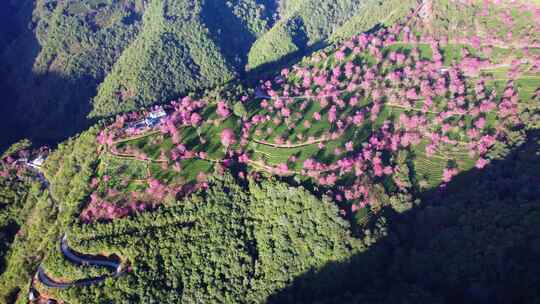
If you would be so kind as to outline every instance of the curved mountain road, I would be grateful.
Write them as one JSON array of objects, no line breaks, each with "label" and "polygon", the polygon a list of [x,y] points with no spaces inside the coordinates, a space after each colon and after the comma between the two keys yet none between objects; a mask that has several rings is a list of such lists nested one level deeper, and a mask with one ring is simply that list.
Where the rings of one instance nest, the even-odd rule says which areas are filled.
[{"label": "curved mountain road", "polygon": [[120,263],[112,260],[108,260],[103,258],[97,258],[87,255],[82,254],[74,251],[67,245],[67,236],[65,233],[63,237],[62,237],[60,246],[62,254],[71,262],[79,265],[88,266],[92,266],[105,267],[109,268],[113,271],[117,272],[121,271]]},{"label": "curved mountain road", "polygon": [[[116,278],[125,273],[120,262],[102,257],[83,254],[75,251],[70,248],[67,243],[67,234],[64,234],[60,242],[60,249],[65,258],[74,264],[82,266],[88,266],[105,267],[111,270],[113,274],[78,280],[71,282],[60,282],[56,281],[47,275],[41,264],[38,268],[35,277],[44,285],[50,288],[57,288],[62,289],[75,286],[86,286],[99,283],[110,277],[112,278]],[[49,188],[50,184],[43,173],[39,168],[32,168],[40,182],[41,182],[43,187]],[[29,293],[32,293],[34,280],[32,280]]]},{"label": "curved mountain road", "polygon": [[100,277],[84,279],[71,282],[58,282],[50,278],[45,272],[42,266],[39,266],[37,273],[37,277],[42,284],[50,288],[64,289],[75,286],[81,287],[86,286],[92,285],[101,282],[109,276],[100,276]]},{"label": "curved mountain road", "polygon": [[68,282],[59,282],[54,280],[48,276],[42,266],[40,265],[37,272],[37,277],[41,283],[50,288],[64,289],[70,287],[76,286],[80,287],[99,283],[110,277],[115,278],[123,274],[123,271],[121,263],[116,261],[82,254],[71,249],[67,244],[67,236],[65,233],[60,242],[60,249],[65,258],[76,265],[105,267],[110,269],[115,272],[111,275],[107,275]]}]

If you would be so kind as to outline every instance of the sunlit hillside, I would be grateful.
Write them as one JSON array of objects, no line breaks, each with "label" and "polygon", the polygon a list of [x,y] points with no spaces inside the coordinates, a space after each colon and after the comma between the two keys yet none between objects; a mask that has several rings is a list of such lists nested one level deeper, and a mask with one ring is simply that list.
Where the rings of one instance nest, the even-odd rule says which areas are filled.
[{"label": "sunlit hillside", "polygon": [[[94,115],[106,116],[84,131],[50,149],[25,140],[11,146],[0,158],[0,299],[12,304],[53,300],[63,303],[528,303],[540,300],[537,256],[540,252],[540,176],[540,2],[495,0],[367,1],[360,3],[345,1],[230,1],[225,3],[151,0],[146,1],[58,3],[110,28],[119,28],[97,17],[108,7],[113,12],[141,12],[119,19],[133,35],[106,68],[92,104]],[[43,48],[39,58],[56,53]],[[67,55],[72,63],[83,53]]]}]

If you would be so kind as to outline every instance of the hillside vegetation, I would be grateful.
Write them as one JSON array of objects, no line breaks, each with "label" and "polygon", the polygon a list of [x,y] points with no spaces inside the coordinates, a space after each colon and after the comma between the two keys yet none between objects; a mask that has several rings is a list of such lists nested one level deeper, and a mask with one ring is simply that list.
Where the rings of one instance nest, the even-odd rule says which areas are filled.
[{"label": "hillside vegetation", "polygon": [[[498,38],[489,36],[440,40],[421,31],[439,21],[435,11],[445,8],[437,5],[423,6],[401,22],[373,33],[356,36],[333,49],[320,51],[291,68],[285,69],[272,81],[264,81],[254,94],[247,93],[238,100],[225,101],[211,97],[199,100],[187,97],[171,103],[171,112],[157,131],[146,132],[127,127],[143,113],[136,112],[116,117],[116,122],[101,132],[98,140],[104,147],[103,167],[98,172],[95,191],[87,212],[82,213],[86,221],[129,214],[137,209],[136,200],[159,202],[162,198],[204,187],[206,176],[222,166],[247,165],[248,173],[260,172],[294,177],[297,181],[333,197],[348,213],[367,208],[359,218],[382,207],[388,195],[402,191],[426,191],[448,183],[457,173],[476,167],[481,169],[521,137],[524,121],[534,127],[538,114],[532,97],[538,89],[540,50],[534,47],[525,52],[520,45],[511,48],[491,45]],[[97,212],[109,204],[114,211],[108,214]],[[468,6],[471,15],[480,10],[475,6]],[[123,173],[122,166],[139,169]],[[122,163],[110,159],[111,155],[122,159]],[[526,37],[527,32],[515,32]],[[463,23],[471,28],[477,25]]]},{"label": "hillside vegetation", "polygon": [[[172,302],[202,300],[207,303],[222,302],[242,302],[246,301],[263,302],[266,297],[282,287],[294,277],[313,267],[318,268],[328,262],[342,260],[360,245],[349,235],[346,222],[337,216],[338,209],[326,201],[321,201],[300,189],[290,189],[281,183],[267,182],[260,185],[252,185],[247,189],[241,187],[227,174],[222,177],[210,179],[208,190],[167,208],[161,208],[153,213],[147,213],[133,220],[124,220],[96,226],[84,226],[73,231],[78,249],[88,252],[114,252],[133,265],[130,272],[108,287],[98,288],[73,289],[59,292],[53,291],[56,295],[73,303],[93,302],[96,297],[113,302],[124,300],[139,302],[165,301]],[[307,219],[302,213],[309,210],[311,217]],[[145,251],[138,244],[144,244]]]},{"label": "hillside vegetation", "polygon": [[[27,167],[22,164],[14,162],[15,158],[26,157],[33,157],[28,148],[17,151],[3,159],[0,164],[1,171],[0,180],[3,186],[0,193],[5,202],[0,205],[0,217],[2,228],[2,244],[4,248],[1,265],[2,271],[0,278],[0,301],[8,303],[26,303],[28,290],[37,268],[43,259],[58,248],[57,242],[62,234],[76,219],[76,214],[80,212],[81,203],[88,194],[89,181],[96,164],[95,148],[96,128],[91,128],[75,139],[69,140],[59,145],[58,149],[49,155],[43,178],[34,170]],[[44,183],[44,178],[52,184],[48,188]]]},{"label": "hillside vegetation", "polygon": [[[540,111],[540,6],[516,1],[462,1],[440,0],[404,3],[397,10],[388,3],[373,2],[372,15],[360,13],[372,2],[326,6],[330,2],[284,1],[273,7],[231,1],[222,15],[209,18],[204,9],[219,9],[221,4],[199,1],[153,1],[146,3],[138,33],[113,65],[94,100],[96,115],[121,112],[60,145],[48,157],[42,169],[50,187],[29,186],[33,174],[14,160],[28,154],[26,140],[3,155],[0,182],[11,189],[4,194],[8,201],[4,225],[5,270],[0,277],[0,299],[22,302],[30,285],[44,300],[51,298],[71,303],[119,302],[290,303],[521,303],[539,300],[538,288],[540,221],[538,180]],[[278,63],[334,41],[246,90],[239,86],[173,98],[178,92],[196,90],[198,80],[217,83],[235,77],[252,60],[251,53],[257,46],[276,54],[274,41],[289,45],[280,56],[264,58],[257,64]],[[58,251],[58,238],[66,231],[75,251],[120,261],[123,274],[86,287],[50,288],[38,279],[31,279],[39,263],[55,281],[68,282],[105,274],[103,270],[72,264]],[[230,38],[209,25],[243,31]],[[162,108],[151,106],[159,98],[173,99]],[[246,52],[239,56],[231,50],[243,47]],[[323,30],[317,20],[329,22]],[[320,16],[315,20],[306,20],[308,15]]]},{"label": "hillside vegetation", "polygon": [[[285,1],[279,10],[269,1],[237,1],[224,3],[212,1],[181,1],[167,2],[156,0],[149,2],[149,9],[146,14],[142,32],[117,63],[111,73],[101,85],[94,102],[94,109],[91,115],[103,116],[136,109],[140,107],[162,102],[187,92],[214,87],[239,76],[242,80],[246,70],[257,70],[256,74],[270,71],[286,62],[297,60],[317,48],[324,47],[332,34],[349,37],[354,33],[346,28],[354,26],[356,32],[370,29],[380,22],[380,17],[388,15],[395,3],[378,4],[375,0],[362,3],[351,1]],[[416,3],[410,0],[410,5],[401,5],[390,14],[395,18],[402,16]],[[354,24],[344,25],[354,15]],[[341,25],[347,26],[340,30]]]},{"label": "hillside vegetation", "polygon": [[8,102],[2,103],[2,113],[13,112],[1,125],[11,132],[2,142],[3,148],[26,136],[38,143],[55,143],[89,126],[87,116],[100,117],[137,109],[142,106],[164,102],[187,93],[215,87],[231,80],[244,80],[265,73],[310,53],[313,49],[323,47],[331,35],[340,33],[339,38],[349,37],[359,31],[367,30],[377,24],[379,16],[390,15],[396,18],[407,11],[407,5],[396,11],[390,2],[367,1],[359,3],[355,1],[298,1],[248,0],[222,1],[106,0],[62,1],[29,0],[5,2],[6,21],[11,24],[0,33],[0,72],[3,76],[0,85]]},{"label": "hillside vegetation", "polygon": [[[167,1],[155,0],[149,2],[143,23],[143,30],[118,61],[111,72],[100,87],[94,102],[94,109],[91,115],[108,115],[135,109],[170,99],[179,94],[199,89],[212,87],[232,79],[243,67],[242,54],[247,52],[247,48],[267,26],[260,10],[252,1],[240,1],[235,5],[219,5],[213,1]],[[236,11],[239,6],[245,10]]]},{"label": "hillside vegetation", "polygon": [[392,24],[394,20],[402,17],[417,4],[417,1],[375,1],[371,0],[359,1],[310,1],[286,1],[281,14],[281,18],[271,29],[255,42],[249,53],[248,62],[248,69],[262,69],[265,65],[276,66],[284,65],[304,56],[311,50],[325,47],[329,39],[349,38],[360,32],[367,31],[379,25],[386,24]]},{"label": "hillside vegetation", "polygon": [[88,127],[89,123],[86,117],[91,108],[90,100],[95,95],[97,86],[104,78],[129,42],[136,36],[144,6],[141,0],[125,1],[100,0],[70,1],[29,1],[16,1],[14,19],[9,28],[15,31],[9,44],[3,45],[0,49],[0,86],[4,94],[0,109],[3,114],[2,128],[9,130],[8,135],[2,142],[3,146],[24,137],[32,138],[38,143],[54,143]]}]

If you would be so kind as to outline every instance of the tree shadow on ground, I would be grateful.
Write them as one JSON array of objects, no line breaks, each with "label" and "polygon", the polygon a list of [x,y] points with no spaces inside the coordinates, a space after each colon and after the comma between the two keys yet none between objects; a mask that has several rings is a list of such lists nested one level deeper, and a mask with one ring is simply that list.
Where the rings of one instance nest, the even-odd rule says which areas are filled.
[{"label": "tree shadow on ground", "polygon": [[28,138],[38,145],[53,145],[89,127],[92,121],[86,118],[91,108],[91,98],[96,94],[97,80],[89,76],[79,75],[72,77],[68,77],[58,72],[48,71],[42,74],[37,74],[34,70],[34,63],[42,48],[31,29],[16,39],[0,56],[0,89],[3,93],[0,99],[0,111],[1,115],[0,126],[4,130],[2,140],[0,140],[0,150],[6,149],[9,145],[22,138]]},{"label": "tree shadow on ground", "polygon": [[8,131],[8,136],[1,141],[1,149],[6,148],[15,141],[24,138],[28,138],[36,145],[54,145],[88,128],[93,121],[86,118],[91,108],[90,101],[96,90],[95,80],[88,77],[83,77],[76,79],[70,79],[54,73],[48,73],[47,75],[37,76],[33,75],[25,80],[21,78],[20,83],[29,80],[31,84],[23,84],[18,88],[11,87],[6,89],[8,93],[5,101],[0,109],[3,114],[4,119],[2,123]]},{"label": "tree shadow on ground", "polygon": [[[283,56],[276,60],[261,65],[255,68],[248,70],[243,76],[242,83],[251,87],[255,87],[261,79],[267,79],[275,75],[284,68],[287,68],[299,63],[304,56],[308,56],[315,52],[328,48],[332,49],[333,42],[326,39],[322,39],[314,43],[309,45],[309,38],[307,37],[305,32],[299,31],[293,32],[293,43],[297,46],[298,50]],[[382,24],[377,24],[365,32],[367,33],[375,33],[385,26]],[[291,22],[296,22],[298,28],[303,28],[303,20],[291,20]],[[228,84],[234,84],[238,82],[236,79],[229,82]]]},{"label": "tree shadow on ground", "polygon": [[246,72],[245,77],[245,83],[251,85],[256,85],[259,80],[268,78],[275,74],[282,69],[293,65],[298,63],[302,58],[302,57],[325,48],[327,45],[325,41],[321,41],[311,46],[307,46],[296,51],[288,54],[282,57],[278,60],[261,65],[257,67]]},{"label": "tree shadow on ground", "polygon": [[420,194],[423,202],[401,213],[387,207],[370,227],[378,224],[383,229],[370,229],[372,240],[377,233],[382,235],[377,242],[364,251],[343,262],[329,263],[319,270],[312,270],[295,279],[291,285],[269,297],[268,303],[540,303],[540,208],[540,130],[528,133],[526,142],[514,150],[503,160],[494,161],[484,170],[472,170],[461,174],[451,182],[444,191],[436,190]]},{"label": "tree shadow on ground", "polygon": [[232,11],[233,8],[224,1],[205,1],[203,5],[201,16],[202,21],[206,24],[212,39],[221,50],[229,65],[235,68],[236,71],[242,73],[242,69],[247,62],[247,55],[252,44],[255,42],[256,38],[242,21]]}]

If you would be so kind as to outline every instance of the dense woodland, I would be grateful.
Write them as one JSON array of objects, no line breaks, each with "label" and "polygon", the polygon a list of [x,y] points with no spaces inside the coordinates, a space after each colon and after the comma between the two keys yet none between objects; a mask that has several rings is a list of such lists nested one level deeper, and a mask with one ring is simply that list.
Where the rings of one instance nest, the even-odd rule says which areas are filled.
[{"label": "dense woodland", "polygon": [[[88,253],[109,252],[121,256],[132,264],[131,271],[114,281],[88,288],[74,288],[59,292],[57,296],[73,303],[89,303],[98,298],[106,302],[141,301],[203,299],[207,302],[243,302],[267,300],[272,303],[336,303],[356,303],[360,302],[391,303],[398,301],[445,303],[456,301],[472,303],[523,303],[538,297],[537,290],[539,265],[531,262],[538,253],[539,228],[538,189],[530,186],[538,177],[538,150],[540,143],[537,130],[527,134],[526,140],[483,172],[474,171],[458,176],[444,192],[423,193],[421,202],[405,197],[395,197],[396,203],[363,227],[354,227],[352,236],[348,223],[339,217],[337,208],[331,203],[278,181],[246,184],[227,175],[211,180],[209,191],[192,196],[173,206],[164,206],[153,212],[104,224],[74,226],[71,231],[73,247]],[[11,254],[11,259],[22,259],[16,267],[19,277],[2,275],[3,284],[11,280],[24,290],[32,270],[33,241],[30,234]],[[40,239],[51,224],[60,226],[60,216],[50,222],[46,200],[35,203],[43,219],[27,229]],[[57,267],[54,272],[73,279],[84,275],[75,266],[51,259],[48,263]],[[65,166],[58,175],[70,174]],[[54,243],[49,250],[55,251]]]},{"label": "dense woodland", "polygon": [[91,109],[90,100],[95,95],[97,85],[101,82],[121,53],[138,33],[143,6],[136,1],[132,3],[115,1],[86,1],[82,4],[77,1],[3,1],[2,6],[12,3],[13,19],[10,25],[2,28],[12,30],[10,41],[2,46],[0,56],[0,72],[2,80],[0,84],[4,92],[1,112],[5,113],[2,128],[7,128],[11,137],[3,138],[3,147],[23,137],[28,137],[39,143],[55,143],[89,126],[89,121],[85,118]]},{"label": "dense woodland", "polygon": [[[5,92],[0,108],[6,117],[0,124],[9,136],[3,139],[0,161],[0,303],[27,303],[29,290],[39,297],[73,303],[534,303],[539,302],[540,208],[540,55],[540,3],[508,1],[361,1],[233,0],[229,1],[101,0],[65,1],[26,0],[0,2],[0,86]],[[109,269],[71,263],[58,248],[63,234],[74,251],[120,262],[117,276]],[[103,280],[85,287],[51,288],[35,275],[39,266],[56,282],[73,282],[103,276]],[[166,106],[156,126],[148,122],[160,103]],[[37,170],[26,163],[40,155],[48,155],[44,164]]]}]

